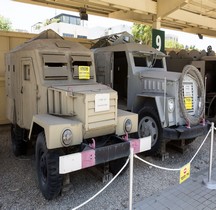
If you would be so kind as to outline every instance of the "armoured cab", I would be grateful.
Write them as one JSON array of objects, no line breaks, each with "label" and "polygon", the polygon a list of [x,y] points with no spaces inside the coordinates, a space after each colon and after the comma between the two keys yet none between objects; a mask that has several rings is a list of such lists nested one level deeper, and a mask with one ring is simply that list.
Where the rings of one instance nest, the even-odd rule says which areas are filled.
[{"label": "armoured cab", "polygon": [[[32,117],[37,114],[49,114],[57,116],[75,118],[84,123],[84,135],[89,136],[88,132],[90,127],[95,129],[101,125],[99,118],[103,121],[104,127],[107,126],[108,133],[115,132],[117,121],[117,93],[109,87],[102,85],[96,83],[92,53],[84,47],[78,43],[74,43],[64,40],[57,35],[48,31],[49,38],[43,39],[44,34],[30,41],[15,49],[6,56],[7,76],[7,97],[9,106],[8,113],[8,117],[11,122],[15,122],[21,127],[27,129],[31,129]],[[101,110],[100,116],[96,119],[95,114]],[[104,104],[100,104],[100,100],[104,100]],[[102,130],[97,133],[103,134]],[[90,123],[93,125],[86,125]],[[96,109],[94,106],[96,103]]]}]

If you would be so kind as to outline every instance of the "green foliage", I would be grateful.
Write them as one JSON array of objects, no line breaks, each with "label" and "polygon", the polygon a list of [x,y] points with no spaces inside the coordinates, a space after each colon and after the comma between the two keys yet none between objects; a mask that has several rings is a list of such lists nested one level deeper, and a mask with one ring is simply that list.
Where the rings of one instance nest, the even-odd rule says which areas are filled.
[{"label": "green foliage", "polygon": [[197,49],[195,45],[189,45],[191,46],[186,45],[185,48],[185,49],[190,50],[198,50],[198,47]]},{"label": "green foliage", "polygon": [[61,20],[60,19],[54,18],[50,19],[46,19],[45,23],[44,21],[44,26],[46,26],[52,23],[57,23]]},{"label": "green foliage", "polygon": [[184,45],[177,42],[173,40],[165,40],[165,48],[169,48],[180,49],[184,49]]},{"label": "green foliage", "polygon": [[[132,27],[132,34],[136,42],[138,42],[142,44],[151,45],[152,45],[152,26],[140,24],[134,23]],[[191,50],[196,49],[196,47],[194,46],[188,46],[184,47],[184,45],[177,42],[178,41],[170,40],[165,40],[165,48],[183,49],[185,48]]]},{"label": "green foliage", "polygon": [[0,16],[0,30],[8,31],[12,30],[11,21],[10,20],[6,18],[1,15]]},{"label": "green foliage", "polygon": [[42,25],[38,24],[36,25],[35,26],[35,30],[38,30],[42,27],[40,26]]},{"label": "green foliage", "polygon": [[139,42],[143,44],[150,45],[152,44],[152,26],[140,24],[134,23],[132,27],[132,33],[136,42]]}]

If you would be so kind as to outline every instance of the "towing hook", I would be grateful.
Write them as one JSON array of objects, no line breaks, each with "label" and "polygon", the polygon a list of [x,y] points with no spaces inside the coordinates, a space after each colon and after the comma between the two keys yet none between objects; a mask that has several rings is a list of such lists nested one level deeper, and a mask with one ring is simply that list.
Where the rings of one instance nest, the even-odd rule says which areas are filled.
[{"label": "towing hook", "polygon": [[188,119],[187,122],[186,126],[187,128],[191,128],[190,125],[190,121]]},{"label": "towing hook", "polygon": [[127,131],[125,134],[125,136],[123,136],[123,138],[126,142],[127,141],[129,140]]},{"label": "towing hook", "polygon": [[95,139],[93,137],[92,139],[92,143],[89,144],[89,148],[90,147],[93,149],[97,148],[96,147]]}]

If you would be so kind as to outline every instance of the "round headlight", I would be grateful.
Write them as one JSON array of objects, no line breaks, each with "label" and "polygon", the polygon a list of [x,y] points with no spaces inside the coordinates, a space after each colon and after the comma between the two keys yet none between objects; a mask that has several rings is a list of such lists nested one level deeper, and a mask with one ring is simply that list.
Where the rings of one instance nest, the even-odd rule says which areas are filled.
[{"label": "round headlight", "polygon": [[72,131],[68,129],[67,129],[65,130],[64,131],[62,135],[62,142],[63,146],[65,146],[66,147],[71,145],[72,141],[72,136],[73,138]]},{"label": "round headlight", "polygon": [[126,133],[127,132],[130,132],[132,128],[132,121],[129,119],[128,118],[125,122],[125,126],[124,124],[125,128]]},{"label": "round headlight", "polygon": [[174,110],[175,104],[173,99],[168,99],[168,110],[169,112],[173,112]]}]

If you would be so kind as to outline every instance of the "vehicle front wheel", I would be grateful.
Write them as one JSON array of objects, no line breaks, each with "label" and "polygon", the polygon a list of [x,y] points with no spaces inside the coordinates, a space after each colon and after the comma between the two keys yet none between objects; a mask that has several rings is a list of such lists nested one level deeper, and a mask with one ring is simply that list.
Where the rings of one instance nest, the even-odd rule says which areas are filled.
[{"label": "vehicle front wheel", "polygon": [[153,107],[144,107],[139,114],[139,115],[138,134],[139,138],[146,137],[150,135],[151,137],[151,150],[147,151],[146,150],[146,154],[152,155],[157,153],[159,151],[162,138],[162,130],[157,112]]},{"label": "vehicle front wheel", "polygon": [[63,183],[63,177],[59,172],[59,160],[60,152],[57,150],[48,150],[46,145],[44,132],[43,132],[38,135],[36,145],[36,167],[39,185],[39,187],[43,195],[47,200],[51,200],[58,196],[60,193],[62,189]]}]

